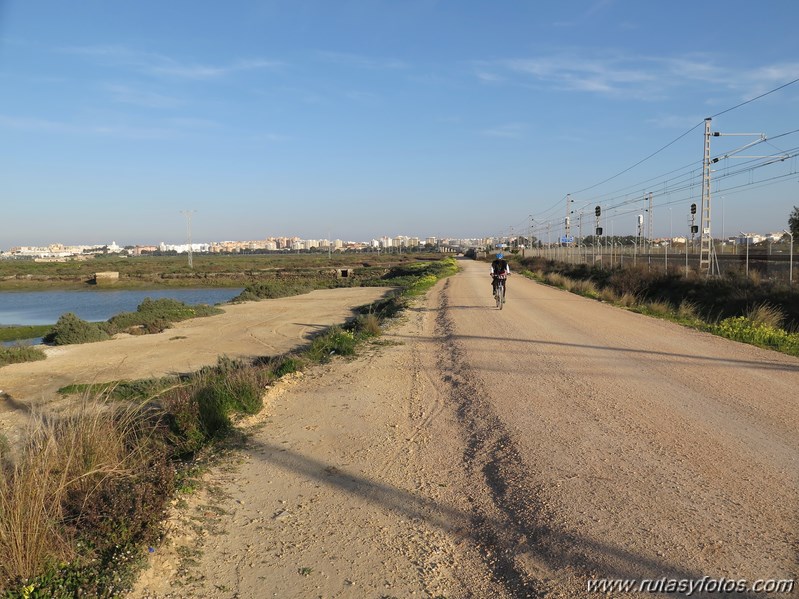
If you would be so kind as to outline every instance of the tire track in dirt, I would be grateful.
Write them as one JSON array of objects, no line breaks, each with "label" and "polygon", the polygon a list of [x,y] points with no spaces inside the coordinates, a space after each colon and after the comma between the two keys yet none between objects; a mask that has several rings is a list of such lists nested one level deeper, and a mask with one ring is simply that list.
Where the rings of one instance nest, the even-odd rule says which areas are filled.
[{"label": "tire track in dirt", "polygon": [[448,394],[455,407],[464,440],[463,463],[467,477],[472,483],[466,491],[467,498],[472,507],[471,520],[471,537],[480,548],[486,566],[498,584],[512,597],[533,597],[552,596],[557,591],[569,593],[562,575],[557,575],[547,565],[547,547],[555,542],[551,537],[544,507],[537,498],[536,488],[509,431],[486,400],[487,390],[472,376],[464,353],[455,339],[453,322],[448,309],[448,280],[440,296],[436,332],[441,344],[437,366],[442,379],[448,387]]}]

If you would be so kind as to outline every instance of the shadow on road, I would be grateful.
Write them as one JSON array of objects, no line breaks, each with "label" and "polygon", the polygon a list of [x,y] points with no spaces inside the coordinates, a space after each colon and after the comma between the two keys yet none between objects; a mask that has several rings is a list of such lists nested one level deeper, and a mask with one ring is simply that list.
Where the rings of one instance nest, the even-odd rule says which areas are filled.
[{"label": "shadow on road", "polygon": [[[665,352],[665,351],[573,343],[535,339],[527,339],[474,335],[451,334],[450,338],[456,341],[461,340],[484,340],[488,342],[500,341],[508,344],[509,347],[515,344],[520,345],[534,345],[596,350],[625,354],[631,354],[656,358],[677,358],[685,360],[686,364],[697,366],[701,363],[738,368],[743,367],[767,370],[773,370],[793,372],[799,372],[799,363],[793,364],[786,362],[768,362],[753,360],[745,360],[685,353]],[[427,337],[392,335],[396,337],[431,342],[440,342],[438,337]],[[791,360],[790,356],[785,356],[786,360]]]},{"label": "shadow on road", "polygon": [[[440,504],[430,499],[387,484],[268,442],[251,439],[248,443],[248,450],[254,458],[305,480],[310,484],[324,485],[394,513],[400,518],[419,520],[453,537],[467,538],[478,548],[485,545],[485,527],[505,537],[510,522],[516,535],[521,534],[525,541],[503,548],[504,556],[495,556],[500,564],[504,560],[512,565],[519,553],[532,552],[554,572],[569,568],[581,571],[585,579],[601,577],[612,579],[659,578],[700,579],[702,574],[662,559],[646,557],[616,546],[570,532],[560,531],[549,525],[524,523],[516,514],[507,514],[508,518],[486,520],[473,514]],[[536,591],[536,585],[530,581],[495,580],[517,596],[530,596],[529,591]],[[513,568],[498,571],[495,567],[494,574],[499,579],[502,575],[519,576]],[[753,598],[758,595],[742,593],[735,595],[744,599]],[[665,593],[661,595],[677,597],[682,595]],[[599,557],[592,560],[591,554]]]}]

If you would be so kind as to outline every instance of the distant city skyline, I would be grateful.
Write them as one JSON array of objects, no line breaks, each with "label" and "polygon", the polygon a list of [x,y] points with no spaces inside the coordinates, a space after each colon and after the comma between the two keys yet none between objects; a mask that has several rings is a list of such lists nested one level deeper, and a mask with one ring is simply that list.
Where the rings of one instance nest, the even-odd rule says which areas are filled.
[{"label": "distant city skyline", "polygon": [[754,136],[712,137],[713,235],[781,231],[799,197],[799,83],[798,3],[786,0],[758,4],[736,0],[719,5],[688,2],[644,3],[627,0],[576,0],[560,3],[391,0],[241,0],[234,7],[205,0],[76,4],[50,0],[33,3],[9,0],[0,4],[0,185],[3,197],[0,247],[60,243],[154,243],[182,239],[186,224],[181,211],[194,210],[192,229],[197,240],[257,239],[264,230],[310,238],[366,239],[385,227],[422,236],[484,237],[562,226],[570,193],[573,222],[593,229],[593,206],[603,204],[606,227],[618,234],[633,234],[647,193],[654,193],[654,233],[661,237],[685,231],[689,204],[700,201],[704,117],[713,116],[713,131]]},{"label": "distant city skyline", "polygon": [[[314,239],[295,236],[268,236],[257,239],[235,240],[192,241],[192,252],[226,252],[242,250],[265,249],[271,251],[300,249],[304,250],[333,248],[339,250],[358,247],[403,248],[423,246],[429,244],[459,245],[466,247],[476,247],[516,241],[526,243],[528,232],[521,232],[512,236],[461,237],[447,236],[422,238],[418,236],[399,235],[391,236],[386,235],[374,236],[364,239]],[[113,254],[127,249],[187,252],[188,244],[187,240],[154,243],[131,243],[120,245],[113,239],[112,242],[67,244],[56,242],[41,245],[25,244],[9,247],[0,247],[0,256],[13,253],[32,254],[43,252],[65,253],[106,248]],[[752,244],[767,240],[779,241],[785,232],[781,229],[770,231],[748,231],[736,232],[714,239],[726,242],[742,243],[747,236]],[[686,233],[672,236],[654,236],[653,241],[659,243],[669,240],[675,243],[682,243],[691,236]],[[534,242],[544,245],[560,245],[559,236],[550,234],[549,238],[532,235]],[[593,237],[589,230],[585,235],[575,237],[576,241]],[[620,233],[614,237],[631,237],[635,235]],[[608,233],[604,238],[612,239]]]}]

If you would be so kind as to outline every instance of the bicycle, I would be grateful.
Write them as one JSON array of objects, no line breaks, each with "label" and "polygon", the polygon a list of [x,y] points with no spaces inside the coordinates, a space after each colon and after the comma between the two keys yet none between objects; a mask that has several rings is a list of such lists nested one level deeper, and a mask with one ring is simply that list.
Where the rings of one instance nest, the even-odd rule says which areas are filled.
[{"label": "bicycle", "polygon": [[496,307],[501,310],[505,302],[505,280],[507,277],[507,275],[503,274],[494,276],[494,298],[496,302]]}]

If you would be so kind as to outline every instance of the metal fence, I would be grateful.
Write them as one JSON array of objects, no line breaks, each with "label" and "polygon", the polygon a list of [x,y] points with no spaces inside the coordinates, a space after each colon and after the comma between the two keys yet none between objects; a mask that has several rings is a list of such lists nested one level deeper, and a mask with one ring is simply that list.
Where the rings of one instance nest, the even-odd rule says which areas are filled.
[{"label": "metal fence", "polygon": [[[689,248],[685,249],[611,242],[594,245],[589,244],[557,245],[544,246],[521,250],[523,254],[571,264],[595,264],[608,268],[640,265],[650,270],[688,272],[699,272],[700,253]],[[720,275],[736,274],[762,280],[781,281],[787,283],[795,283],[797,276],[791,249],[787,244],[775,244],[767,247],[751,247],[747,250],[745,245],[716,247],[716,261]],[[707,274],[707,265],[701,274]]]}]

